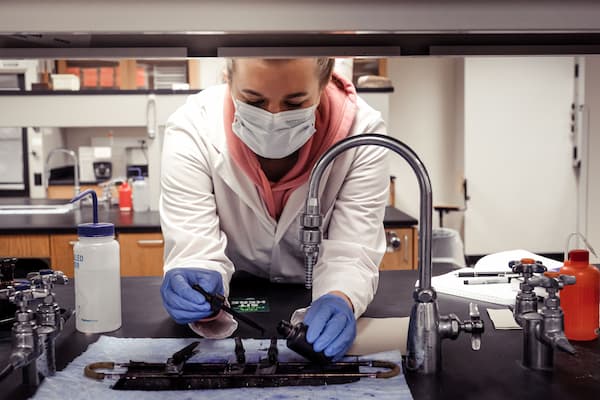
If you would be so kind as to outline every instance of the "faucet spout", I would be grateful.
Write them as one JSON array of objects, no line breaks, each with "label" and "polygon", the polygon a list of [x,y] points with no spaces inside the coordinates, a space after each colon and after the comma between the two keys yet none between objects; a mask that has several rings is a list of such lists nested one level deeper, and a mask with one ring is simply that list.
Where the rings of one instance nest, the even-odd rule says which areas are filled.
[{"label": "faucet spout", "polygon": [[65,154],[72,158],[73,162],[74,170],[74,196],[77,196],[80,192],[79,166],[78,162],[78,158],[75,152],[71,150],[63,148],[56,148],[51,150],[47,156],[45,161],[44,168],[45,179],[44,180],[44,188],[47,192],[50,172],[49,166],[49,162],[53,156],[58,153]]},{"label": "faucet spout", "polygon": [[407,365],[409,369],[426,374],[435,373],[441,366],[441,339],[444,337],[440,329],[440,317],[437,306],[435,289],[431,286],[432,269],[431,262],[432,221],[432,191],[430,178],[423,163],[412,149],[400,141],[386,135],[367,133],[349,137],[338,142],[322,155],[314,167],[311,173],[304,213],[301,216],[300,242],[305,258],[306,278],[305,287],[312,288],[312,269],[317,260],[322,236],[321,231],[322,220],[319,201],[319,188],[322,175],[326,169],[340,153],[358,146],[371,145],[380,146],[391,150],[405,159],[417,177],[420,191],[419,243],[418,273],[420,281],[413,294],[415,302],[412,309],[409,327],[407,349]]},{"label": "faucet spout", "polygon": [[[412,149],[397,139],[382,134],[362,134],[360,135],[352,136],[338,142],[322,155],[314,167],[310,175],[308,193],[305,206],[305,211],[301,218],[301,243],[306,256],[313,258],[319,251],[315,249],[320,243],[321,239],[320,228],[322,221],[320,211],[319,193],[320,181],[325,170],[338,155],[345,151],[358,146],[373,145],[384,147],[403,157],[409,164],[417,176],[420,190],[419,244],[419,289],[431,289],[431,255],[432,221],[432,190],[429,176],[423,163]],[[313,283],[307,281],[305,286],[310,287]]]}]

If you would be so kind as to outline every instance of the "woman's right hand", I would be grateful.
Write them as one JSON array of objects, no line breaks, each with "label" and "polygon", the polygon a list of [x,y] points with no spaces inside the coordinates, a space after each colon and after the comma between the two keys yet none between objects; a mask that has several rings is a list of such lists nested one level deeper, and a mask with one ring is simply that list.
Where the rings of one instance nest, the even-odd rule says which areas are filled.
[{"label": "woman's right hand", "polygon": [[190,323],[196,321],[209,317],[220,310],[212,310],[210,304],[203,295],[191,287],[193,284],[197,284],[210,293],[224,294],[222,278],[221,273],[211,270],[196,268],[175,268],[166,272],[161,287],[161,294],[165,308],[171,316],[177,323],[182,324]]}]

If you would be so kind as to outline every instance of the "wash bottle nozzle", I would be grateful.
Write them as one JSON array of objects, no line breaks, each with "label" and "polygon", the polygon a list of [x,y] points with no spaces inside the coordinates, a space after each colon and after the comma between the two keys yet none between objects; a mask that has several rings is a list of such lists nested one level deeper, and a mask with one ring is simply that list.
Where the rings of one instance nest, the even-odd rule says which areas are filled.
[{"label": "wash bottle nozzle", "polygon": [[96,193],[93,189],[89,189],[72,198],[69,203],[75,203],[90,194],[92,198],[93,219],[93,223],[83,223],[78,225],[78,235],[88,237],[111,236],[114,236],[114,224],[110,223],[98,223],[98,202]]},{"label": "wash bottle nozzle", "polygon": [[92,196],[93,216],[93,222],[94,224],[98,224],[98,205],[97,196],[96,192],[92,189],[89,189],[79,194],[70,200],[69,203],[74,203],[80,200],[89,194]]}]

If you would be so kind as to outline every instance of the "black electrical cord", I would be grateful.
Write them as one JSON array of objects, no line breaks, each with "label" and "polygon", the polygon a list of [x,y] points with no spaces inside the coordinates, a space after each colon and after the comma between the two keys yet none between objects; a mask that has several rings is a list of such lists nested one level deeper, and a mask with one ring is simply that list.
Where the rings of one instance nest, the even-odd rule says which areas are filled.
[{"label": "black electrical cord", "polygon": [[8,376],[13,372],[14,368],[12,364],[8,364],[0,373],[0,381],[1,381]]}]

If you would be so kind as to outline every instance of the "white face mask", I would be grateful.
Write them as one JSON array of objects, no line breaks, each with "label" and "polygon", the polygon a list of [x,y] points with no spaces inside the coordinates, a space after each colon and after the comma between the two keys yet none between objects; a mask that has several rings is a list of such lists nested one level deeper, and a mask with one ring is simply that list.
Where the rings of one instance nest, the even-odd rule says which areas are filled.
[{"label": "white face mask", "polygon": [[232,130],[253,152],[262,157],[273,159],[281,159],[293,153],[305,144],[315,131],[315,112],[317,105],[306,108],[281,112],[274,114],[260,108],[245,103],[234,98],[234,103],[236,108]]}]

